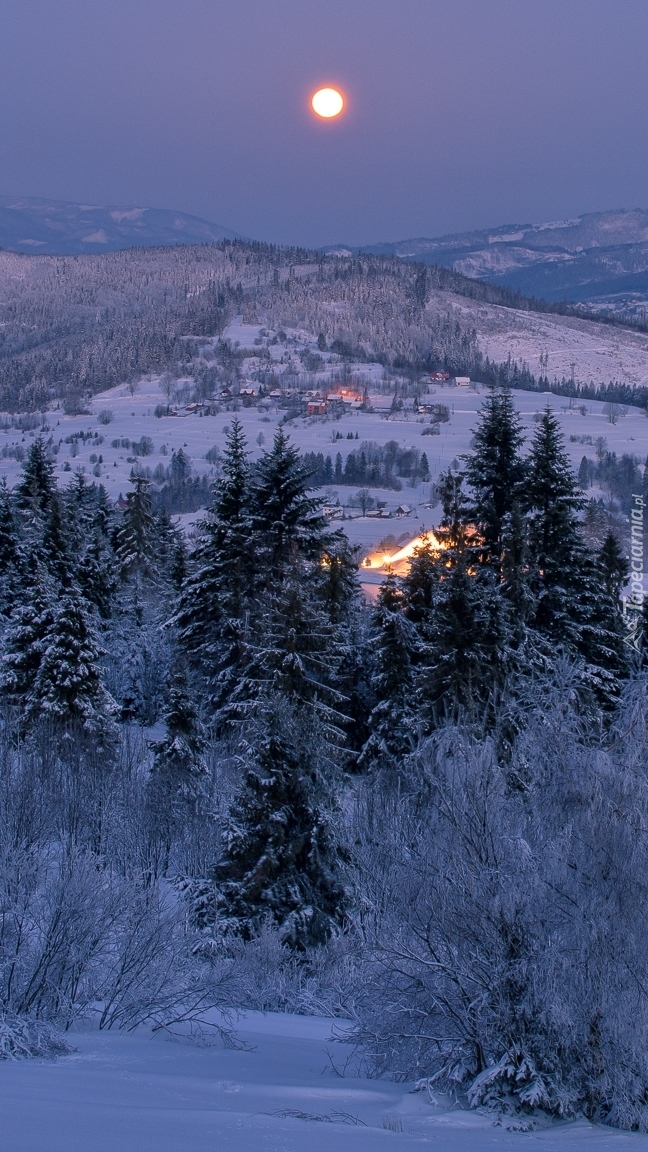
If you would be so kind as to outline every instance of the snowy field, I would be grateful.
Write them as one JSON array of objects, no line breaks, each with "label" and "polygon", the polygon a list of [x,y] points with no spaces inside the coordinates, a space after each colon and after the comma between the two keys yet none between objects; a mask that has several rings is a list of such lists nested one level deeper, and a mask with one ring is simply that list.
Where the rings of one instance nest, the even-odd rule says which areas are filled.
[{"label": "snowy field", "polygon": [[[113,499],[126,494],[135,457],[124,443],[150,438],[153,452],[136,460],[152,470],[169,467],[172,451],[182,448],[190,459],[194,474],[215,474],[205,455],[215,447],[222,452],[233,413],[224,402],[218,415],[202,415],[178,401],[172,405],[177,415],[156,418],[155,407],[165,403],[158,377],[139,380],[134,391],[121,386],[93,397],[90,415],[66,416],[60,408],[54,408],[44,416],[43,434],[54,441],[58,482],[66,486],[80,468],[90,480],[100,481]],[[426,454],[432,478],[468,451],[486,387],[459,388],[453,385],[435,385],[422,400],[448,405],[451,420],[440,425],[440,435],[429,435],[430,419],[411,410],[389,415],[390,396],[370,391],[374,412],[351,410],[340,416],[298,418],[286,424],[286,430],[300,450],[329,454],[334,463],[338,451],[344,461],[351,450],[357,452],[363,441],[374,441],[381,446],[394,439],[402,448],[415,447]],[[609,422],[603,402],[590,401],[572,408],[564,397],[518,391],[513,395],[528,438],[534,433],[534,415],[548,404],[559,417],[575,469],[584,454],[594,460],[597,440],[603,437],[610,451],[633,454],[643,462],[648,454],[648,420],[643,410],[629,407],[615,425]],[[346,504],[344,520],[337,521],[352,541],[368,549],[389,534],[405,540],[438,523],[439,508],[430,508],[430,484],[417,482],[414,488],[404,479],[401,491],[371,489],[373,497],[385,503],[384,518],[364,517],[348,505],[357,489],[346,486],[321,490],[328,503]],[[274,433],[287,412],[272,402],[267,408],[241,407],[237,414],[244,427],[253,459],[271,446]],[[10,454],[17,450],[25,453],[40,428],[23,431],[11,426],[0,431],[0,472],[11,487],[20,475],[21,463]],[[249,344],[260,330],[255,326],[238,324],[227,331],[228,338]],[[356,366],[368,380],[379,378],[383,368],[366,364]],[[409,513],[387,518],[399,505],[407,505]],[[98,416],[106,410],[113,415],[110,424],[101,424]]]},{"label": "snowy field", "polygon": [[525,362],[536,377],[545,374],[540,364],[540,355],[547,355],[547,376],[551,381],[574,378],[577,383],[602,385],[614,380],[636,386],[648,384],[648,334],[617,327],[597,324],[571,317],[529,312],[466,300],[458,296],[453,296],[452,307],[458,318],[476,327],[480,350],[494,362],[505,362],[509,356],[521,366]]},{"label": "snowy field", "polygon": [[1,1146],[4,1152],[375,1152],[379,1149],[429,1147],[441,1152],[522,1152],[530,1147],[549,1152],[648,1152],[648,1137],[591,1125],[583,1120],[537,1127],[528,1133],[513,1130],[514,1120],[430,1103],[426,1092],[411,1092],[413,1085],[366,1079],[343,1070],[350,1049],[329,1039],[341,1022],[317,1018],[247,1012],[236,1024],[236,1034],[247,1050],[225,1049],[218,1039],[201,1046],[181,1036],[154,1035],[143,1028],[133,1035],[92,1032],[72,1036],[77,1051],[54,1062],[0,1063]]}]

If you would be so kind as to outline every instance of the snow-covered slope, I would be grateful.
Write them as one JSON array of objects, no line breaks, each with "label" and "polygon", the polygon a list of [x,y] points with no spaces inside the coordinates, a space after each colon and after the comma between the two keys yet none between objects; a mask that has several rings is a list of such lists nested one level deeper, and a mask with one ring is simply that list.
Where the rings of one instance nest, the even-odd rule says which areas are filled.
[{"label": "snow-covered slope", "polygon": [[0,1063],[0,1100],[2,1147],[7,1152],[318,1152],[376,1152],[380,1149],[429,1147],[441,1152],[523,1152],[531,1142],[541,1152],[647,1152],[648,1138],[590,1125],[582,1120],[519,1132],[510,1119],[431,1104],[425,1092],[412,1093],[412,1085],[362,1078],[344,1069],[350,1048],[330,1041],[332,1031],[339,1030],[339,1022],[317,1018],[248,1013],[235,1026],[245,1050],[226,1048],[214,1037],[195,1044],[182,1035],[152,1034],[143,1028],[133,1035],[90,1032],[70,1037],[79,1050],[55,1062]]}]

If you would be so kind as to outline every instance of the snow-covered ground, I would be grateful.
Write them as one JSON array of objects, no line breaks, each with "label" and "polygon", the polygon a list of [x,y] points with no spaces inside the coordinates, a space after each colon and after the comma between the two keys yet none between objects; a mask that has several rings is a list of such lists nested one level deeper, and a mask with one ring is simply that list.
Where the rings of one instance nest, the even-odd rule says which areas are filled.
[{"label": "snow-covered ground", "polygon": [[637,386],[648,384],[648,334],[625,328],[598,324],[572,317],[529,312],[471,301],[455,296],[451,305],[459,320],[476,327],[480,350],[496,363],[505,362],[509,356],[520,365],[525,363],[536,377],[546,374],[540,363],[540,355],[547,355],[547,375],[550,381],[574,378],[578,383],[599,385],[617,381]]},{"label": "snow-covered ground", "polygon": [[[217,416],[188,411],[181,400],[172,405],[177,415],[156,418],[155,408],[166,403],[158,377],[140,379],[133,391],[121,385],[92,398],[90,415],[67,416],[57,407],[46,414],[44,436],[53,438],[59,484],[68,484],[80,468],[90,480],[99,480],[113,499],[127,493],[135,455],[126,443],[149,437],[154,447],[150,455],[137,457],[138,463],[154,470],[169,466],[172,451],[181,448],[190,458],[194,474],[215,472],[205,454],[215,447],[222,452],[233,413],[224,401]],[[377,390],[383,372],[382,365],[357,364],[354,368],[368,383],[373,412],[352,409],[341,416],[297,418],[285,426],[298,448],[329,455],[334,463],[338,451],[344,460],[366,440],[382,445],[395,439],[401,448],[415,447],[426,454],[432,479],[468,450],[486,388],[478,385],[470,388],[434,384],[424,401],[448,405],[451,420],[440,425],[440,435],[429,435],[431,419],[411,410],[389,415],[390,397]],[[648,420],[642,409],[629,407],[615,425],[609,422],[603,402],[589,401],[571,408],[567,399],[553,395],[516,391],[513,395],[528,438],[534,433],[534,415],[547,404],[558,414],[575,469],[583,455],[595,459],[597,438],[604,437],[608,448],[618,454],[631,453],[644,462],[648,454]],[[405,479],[401,491],[372,489],[373,497],[385,503],[385,515],[405,503],[411,512],[394,518],[363,517],[348,505],[357,489],[335,485],[322,492],[328,502],[346,504],[345,519],[338,522],[352,541],[367,549],[388,535],[409,538],[438,523],[439,508],[429,508],[430,485],[422,482],[411,488]],[[241,407],[237,414],[244,427],[253,459],[271,446],[273,435],[287,411],[270,402],[267,407]],[[21,462],[7,453],[27,449],[40,428],[23,432],[13,427],[0,429],[0,473],[11,487],[20,475]],[[233,345],[252,347],[263,329],[237,321],[224,333]],[[288,333],[295,346],[273,346],[272,355],[282,357],[284,367],[300,344],[316,343],[307,333]],[[610,340],[648,341],[645,337],[610,328]],[[113,414],[110,424],[100,424],[99,415],[105,410]],[[537,318],[530,322],[556,324],[565,318]],[[498,309],[522,323],[526,315]],[[579,321],[569,321],[572,338]],[[68,439],[84,432],[86,439]],[[645,354],[648,375],[648,350]]]},{"label": "snow-covered ground", "polygon": [[531,1146],[543,1152],[648,1152],[648,1137],[593,1126],[582,1120],[539,1127],[529,1133],[512,1130],[513,1121],[445,1105],[432,1106],[425,1092],[412,1093],[413,1085],[363,1078],[344,1068],[350,1049],[329,1039],[340,1023],[320,1018],[248,1013],[234,1027],[246,1050],[225,1049],[218,1039],[200,1045],[185,1038],[142,1030],[132,1034],[88,1032],[70,1037],[79,1050],[54,1062],[0,1063],[1,1147],[6,1152],[260,1152],[375,1152],[379,1149],[429,1147],[442,1152],[518,1152]]}]

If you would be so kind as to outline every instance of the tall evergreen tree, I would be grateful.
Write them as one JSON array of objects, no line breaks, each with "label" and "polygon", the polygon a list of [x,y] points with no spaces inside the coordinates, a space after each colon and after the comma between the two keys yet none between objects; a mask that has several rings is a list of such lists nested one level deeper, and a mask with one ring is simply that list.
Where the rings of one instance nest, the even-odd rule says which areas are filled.
[{"label": "tall evergreen tree", "polygon": [[42,657],[29,695],[28,712],[31,721],[44,717],[63,727],[79,727],[99,738],[110,733],[116,706],[104,685],[100,662],[104,651],[100,644],[94,624],[77,590],[72,588],[60,600],[42,644]]},{"label": "tall evergreen tree", "polygon": [[179,642],[191,663],[206,680],[217,708],[229,698],[248,659],[247,638],[254,613],[254,597],[257,575],[255,544],[252,530],[250,476],[247,447],[242,425],[235,419],[228,432],[222,463],[222,475],[217,483],[209,516],[202,522],[200,542],[189,560],[188,572],[181,589],[178,606],[172,621],[177,630]]},{"label": "tall evergreen tree", "polygon": [[499,557],[502,545],[502,535],[505,517],[511,513],[525,474],[525,468],[519,452],[523,439],[520,420],[516,412],[510,390],[492,387],[482,407],[479,424],[473,439],[474,450],[466,459],[466,478],[472,493],[471,519],[477,524],[489,554],[494,558]]},{"label": "tall evergreen tree", "polygon": [[588,678],[598,702],[610,705],[618,692],[617,678],[625,673],[620,607],[617,600],[607,590],[611,577],[588,551],[583,542],[578,516],[583,504],[563,443],[562,433],[551,408],[544,411],[533,440],[525,496],[529,520],[529,552],[536,603],[532,619],[533,626],[553,644],[582,657],[589,669]]},{"label": "tall evergreen tree", "polygon": [[231,699],[240,717],[266,710],[268,698],[280,699],[321,724],[322,737],[337,745],[343,742],[345,698],[336,686],[337,674],[345,651],[339,630],[333,625],[311,586],[313,574],[307,561],[295,559],[289,574],[275,590],[265,594],[254,637],[250,637],[249,647],[250,657],[245,676]]},{"label": "tall evergreen tree", "polygon": [[143,476],[131,474],[132,491],[127,494],[127,505],[123,513],[122,521],[116,533],[116,555],[121,567],[122,578],[126,579],[131,577],[148,578],[154,577],[153,564],[155,549],[155,521],[152,511],[152,503],[149,491],[149,480]]},{"label": "tall evergreen tree", "polygon": [[408,571],[401,581],[404,607],[409,620],[418,625],[422,625],[428,620],[432,610],[439,577],[438,562],[438,550],[431,537],[424,537],[420,546],[416,548],[411,558]]},{"label": "tall evergreen tree", "polygon": [[611,596],[618,600],[622,589],[625,584],[630,571],[630,561],[625,557],[613,532],[608,534],[598,555],[598,561],[606,591]]},{"label": "tall evergreen tree", "polygon": [[7,700],[17,710],[23,731],[31,714],[34,685],[40,669],[49,634],[55,617],[56,607],[56,587],[51,577],[37,559],[32,557],[25,583],[21,590],[21,599],[14,609],[4,640],[4,651],[0,676],[0,689]]},{"label": "tall evergreen tree", "polygon": [[376,702],[368,721],[370,735],[362,750],[358,762],[361,767],[369,767],[376,764],[392,770],[415,747],[418,734],[417,710],[414,690],[417,641],[416,630],[404,610],[404,600],[394,576],[390,574],[381,586],[374,615],[374,627],[375,669],[371,684]]},{"label": "tall evergreen tree", "polygon": [[204,756],[207,746],[207,740],[195,705],[188,688],[184,670],[180,669],[172,679],[164,720],[166,732],[162,740],[151,744],[154,759],[148,786],[148,795],[153,825],[163,840],[163,873],[167,870],[173,841],[180,831],[185,820],[195,813],[200,800],[207,795],[209,776]]},{"label": "tall evergreen tree", "polygon": [[317,781],[310,758],[279,733],[272,731],[261,734],[248,749],[243,785],[230,811],[223,856],[213,874],[216,888],[217,930],[238,934],[249,939],[268,919],[278,925],[285,944],[298,950],[322,943],[343,920],[347,898],[340,874],[340,858],[324,808],[318,800]]},{"label": "tall evergreen tree", "polygon": [[193,803],[204,790],[206,771],[204,756],[207,743],[197,709],[191,698],[184,673],[180,671],[174,675],[170,686],[168,703],[164,718],[166,734],[163,740],[152,744],[154,755],[154,775],[165,782],[170,796]]},{"label": "tall evergreen tree", "polygon": [[321,557],[317,577],[315,581],[318,596],[333,625],[341,625],[348,622],[357,602],[358,594],[357,572],[358,568],[357,550],[352,547],[342,533],[334,533]]},{"label": "tall evergreen tree", "polygon": [[288,437],[279,429],[276,433],[271,451],[264,453],[257,466],[254,500],[254,529],[259,538],[265,573],[271,582],[281,578],[283,572],[289,568],[295,553],[310,559],[318,559],[326,547],[327,523],[321,512],[321,500],[309,495],[311,472],[302,464],[297,447],[290,444]]},{"label": "tall evergreen tree", "polygon": [[38,436],[30,447],[16,491],[17,506],[23,512],[33,515],[45,516],[50,506],[55,491],[54,464],[50,458],[43,438]]},{"label": "tall evergreen tree", "polygon": [[483,563],[483,545],[468,522],[470,505],[463,491],[463,476],[449,470],[438,479],[444,513],[438,533],[442,548],[435,561],[436,577],[432,608],[426,616],[421,632],[422,640],[417,670],[417,697],[420,717],[427,727],[433,727],[445,717],[462,713],[471,718],[483,718],[484,710],[495,701],[498,690],[512,666],[510,611],[502,592],[501,581],[492,567]]},{"label": "tall evergreen tree", "polygon": [[0,616],[7,616],[19,595],[20,585],[24,577],[25,558],[23,552],[12,504],[12,500],[4,478],[0,482]]}]

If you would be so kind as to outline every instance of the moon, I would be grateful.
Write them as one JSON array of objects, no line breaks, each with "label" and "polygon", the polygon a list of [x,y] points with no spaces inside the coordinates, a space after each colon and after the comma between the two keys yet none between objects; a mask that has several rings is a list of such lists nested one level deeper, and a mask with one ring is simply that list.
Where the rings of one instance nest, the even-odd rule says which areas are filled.
[{"label": "moon", "polygon": [[344,105],[344,99],[340,92],[330,87],[326,87],[316,91],[311,100],[311,105],[316,115],[322,118],[328,119],[336,117],[342,112]]}]

